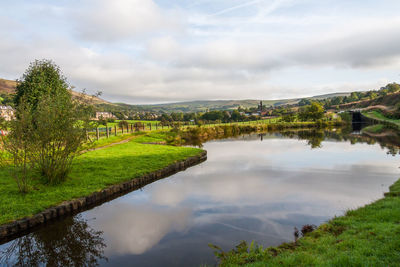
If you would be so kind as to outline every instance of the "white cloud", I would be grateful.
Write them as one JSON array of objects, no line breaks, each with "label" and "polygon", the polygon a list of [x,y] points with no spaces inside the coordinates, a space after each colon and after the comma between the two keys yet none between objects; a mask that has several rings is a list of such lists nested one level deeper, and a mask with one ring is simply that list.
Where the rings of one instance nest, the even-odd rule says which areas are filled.
[{"label": "white cloud", "polygon": [[75,29],[79,37],[88,41],[115,42],[126,39],[138,38],[145,36],[150,36],[155,33],[162,32],[177,31],[180,27],[177,12],[162,10],[151,0],[85,0],[82,7],[78,9],[74,8],[70,9],[70,15],[76,24]]},{"label": "white cloud", "polygon": [[132,0],[102,1],[87,0],[66,2],[62,5],[43,3],[38,7],[32,4],[24,6],[19,17],[3,10],[16,8],[19,4],[6,5],[0,13],[0,32],[3,38],[0,44],[0,76],[6,78],[19,78],[31,60],[43,58],[51,58],[62,68],[72,84],[80,88],[87,88],[89,92],[100,90],[106,99],[134,103],[168,102],[201,99],[273,98],[307,96],[323,93],[327,87],[331,91],[371,89],[383,82],[397,80],[400,63],[399,33],[400,20],[389,12],[394,2],[386,1],[386,8],[363,5],[364,10],[376,10],[373,16],[362,14],[358,7],[346,7],[342,2],[335,4],[336,9],[329,9],[321,3],[313,0],[301,1],[284,1],[224,2],[203,1],[188,7],[179,2],[167,2],[147,0]]},{"label": "white cloud", "polygon": [[104,231],[108,242],[108,248],[107,253],[112,254],[142,254],[158,243],[167,234],[174,231],[181,232],[185,230],[190,223],[191,215],[189,209],[172,209],[168,208],[164,210],[157,209],[150,205],[144,206],[139,206],[118,203],[118,205],[112,205],[104,207],[101,214],[97,215],[97,219],[93,222],[96,228]]}]

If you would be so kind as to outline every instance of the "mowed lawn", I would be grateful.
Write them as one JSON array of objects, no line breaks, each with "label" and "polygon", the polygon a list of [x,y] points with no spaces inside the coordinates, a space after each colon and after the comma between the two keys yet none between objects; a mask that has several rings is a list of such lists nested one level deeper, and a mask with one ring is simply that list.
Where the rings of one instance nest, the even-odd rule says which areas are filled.
[{"label": "mowed lawn", "polygon": [[188,157],[196,155],[202,151],[201,149],[185,147],[179,147],[160,145],[142,144],[136,140],[126,143],[117,145],[99,150],[88,152],[76,158],[71,172],[68,179],[62,184],[53,186],[47,185],[43,185],[38,182],[33,183],[34,189],[25,195],[19,193],[16,182],[10,175],[9,170],[4,168],[0,169],[0,225],[14,220],[33,215],[50,207],[58,204],[64,201],[80,197],[86,196],[92,193],[103,189],[110,185],[117,184],[123,182],[150,172],[158,170],[174,162],[182,160]]}]

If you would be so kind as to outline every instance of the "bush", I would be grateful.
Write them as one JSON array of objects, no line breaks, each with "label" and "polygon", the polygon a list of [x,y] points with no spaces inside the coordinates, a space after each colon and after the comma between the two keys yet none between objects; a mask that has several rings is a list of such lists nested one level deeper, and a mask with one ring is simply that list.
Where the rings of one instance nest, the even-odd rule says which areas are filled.
[{"label": "bush", "polygon": [[324,114],[324,110],[323,106],[318,103],[314,102],[312,102],[311,105],[307,106],[301,108],[299,113],[298,116],[301,121],[308,121],[306,120],[316,121],[323,118]]}]

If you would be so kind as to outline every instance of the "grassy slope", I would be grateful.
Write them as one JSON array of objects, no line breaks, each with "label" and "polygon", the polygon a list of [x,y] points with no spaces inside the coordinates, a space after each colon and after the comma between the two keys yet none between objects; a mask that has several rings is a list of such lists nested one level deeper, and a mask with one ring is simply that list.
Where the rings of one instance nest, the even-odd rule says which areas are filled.
[{"label": "grassy slope", "polygon": [[[246,108],[257,107],[260,101],[261,100],[253,100],[249,99],[247,100],[205,100],[193,101],[174,103],[165,104],[145,105],[136,105],[134,106],[146,110],[150,110],[160,112],[160,111],[169,112],[203,112],[207,110],[227,110],[236,109],[240,106]],[[293,98],[293,99],[263,100],[263,105],[268,106],[291,105],[297,104],[302,98]],[[306,99],[320,99],[331,98],[337,96],[341,96],[350,95],[350,93],[335,93],[329,94],[316,96],[305,98]],[[121,104],[119,105],[130,106],[125,104]]]},{"label": "grassy slope", "polygon": [[380,133],[385,129],[384,125],[380,124],[376,124],[374,125],[368,126],[362,129],[363,132],[366,132],[375,134]]},{"label": "grassy slope", "polygon": [[[15,94],[15,93],[17,82],[13,80],[9,80],[3,79],[0,78],[0,93],[9,94]],[[94,104],[112,104],[102,99],[97,97],[94,97],[90,99],[92,100]],[[72,91],[72,95],[75,97],[81,96],[80,95],[80,93],[78,92]]]},{"label": "grassy slope", "polygon": [[384,121],[395,124],[395,125],[399,127],[400,125],[400,120],[392,119],[385,117],[381,112],[374,110],[373,111],[363,112],[363,115],[367,116],[367,117],[378,120]]},{"label": "grassy slope", "polygon": [[[64,201],[88,195],[93,192],[98,191],[110,185],[120,183],[150,172],[160,169],[176,161],[198,154],[202,150],[194,148],[166,146],[160,145],[148,145],[139,143],[138,141],[143,141],[143,137],[126,143],[94,151],[88,152],[78,157],[73,165],[73,169],[68,180],[59,186],[44,186],[38,183],[34,185],[36,189],[24,196],[17,191],[16,183],[9,175],[8,170],[0,168],[0,224],[37,213],[51,206],[53,206]],[[153,137],[156,140],[161,139],[162,135]]]},{"label": "grassy slope", "polygon": [[390,187],[390,193],[384,198],[366,206],[355,210],[349,211],[343,216],[332,219],[327,223],[322,225],[315,231],[298,240],[297,244],[284,244],[276,248],[270,248],[252,253],[244,253],[232,255],[225,261],[223,265],[228,266],[236,266],[240,263],[249,266],[366,266],[400,266],[400,180]]}]

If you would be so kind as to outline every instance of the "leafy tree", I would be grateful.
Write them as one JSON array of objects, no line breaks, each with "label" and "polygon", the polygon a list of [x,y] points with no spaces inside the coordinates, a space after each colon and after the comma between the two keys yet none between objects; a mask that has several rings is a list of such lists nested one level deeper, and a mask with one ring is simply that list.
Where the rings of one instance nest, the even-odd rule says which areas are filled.
[{"label": "leafy tree", "polygon": [[298,104],[299,106],[303,106],[308,105],[312,102],[308,99],[301,99]]},{"label": "leafy tree", "polygon": [[15,101],[15,105],[19,105],[22,99],[28,103],[33,109],[37,107],[38,103],[43,97],[58,98],[64,97],[68,100],[71,96],[69,90],[69,86],[66,79],[62,74],[60,68],[50,60],[36,60],[31,63],[21,79],[17,81]]},{"label": "leafy tree", "polygon": [[323,118],[324,113],[324,109],[321,104],[314,102],[310,104],[312,105],[302,107],[298,115],[300,120],[305,121],[309,120],[316,121]]},{"label": "leafy tree", "polygon": [[124,129],[129,127],[129,123],[125,120],[121,120],[118,124],[118,125],[120,128],[124,128]]},{"label": "leafy tree", "polygon": [[294,122],[296,118],[296,117],[293,113],[289,113],[282,116],[282,121],[287,122]]},{"label": "leafy tree", "polygon": [[242,117],[242,116],[238,110],[234,110],[231,115],[231,119],[234,121],[240,121]]},{"label": "leafy tree", "polygon": [[372,91],[369,95],[369,98],[372,100],[378,97],[377,93],[373,92]]},{"label": "leafy tree", "polygon": [[387,92],[394,93],[400,91],[400,85],[396,83],[391,83],[387,85],[386,88],[389,91]]},{"label": "leafy tree", "polygon": [[82,96],[77,99],[73,100],[66,80],[57,65],[47,60],[33,62],[19,81],[16,100],[16,119],[11,124],[11,132],[8,138],[4,140],[6,150],[14,161],[15,173],[21,177],[27,173],[31,174],[34,172],[24,169],[26,164],[37,171],[46,183],[58,183],[65,180],[71,168],[72,161],[86,143],[86,129],[90,127],[90,118],[93,110],[86,97]]},{"label": "leafy tree", "polygon": [[358,96],[357,92],[352,92],[350,96],[350,101],[355,101],[359,100],[359,96]]}]

